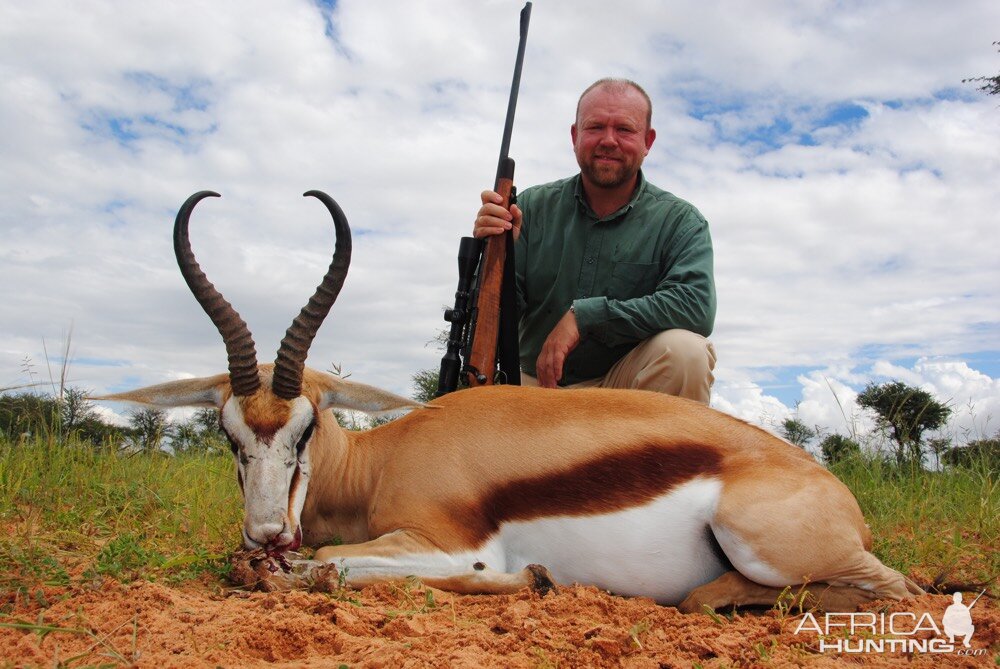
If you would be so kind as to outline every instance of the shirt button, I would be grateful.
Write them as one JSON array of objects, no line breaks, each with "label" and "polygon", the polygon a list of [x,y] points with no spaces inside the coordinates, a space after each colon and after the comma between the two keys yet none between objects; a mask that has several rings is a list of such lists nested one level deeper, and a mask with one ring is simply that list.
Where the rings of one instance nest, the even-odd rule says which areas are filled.
[{"label": "shirt button", "polygon": [[594,263],[594,259],[595,258],[591,257],[587,259],[588,264],[592,264]]}]

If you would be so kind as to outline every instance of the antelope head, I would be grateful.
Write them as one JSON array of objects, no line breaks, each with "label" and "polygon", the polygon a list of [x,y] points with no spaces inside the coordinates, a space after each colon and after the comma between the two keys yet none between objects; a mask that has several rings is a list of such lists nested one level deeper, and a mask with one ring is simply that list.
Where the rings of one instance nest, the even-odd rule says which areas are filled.
[{"label": "antelope head", "polygon": [[189,288],[221,334],[228,354],[228,374],[176,381],[96,399],[129,401],[158,407],[207,406],[219,408],[221,426],[228,439],[236,461],[237,477],[244,499],[243,539],[247,548],[262,548],[273,553],[295,550],[302,541],[301,517],[309,485],[314,436],[322,431],[326,447],[343,452],[347,440],[328,408],[338,407],[378,412],[418,407],[418,403],[369,386],[347,382],[332,375],[304,368],[308,349],[344,284],[351,256],[351,234],[346,218],[338,204],[324,192],[310,191],[304,194],[321,200],[332,216],[336,233],[336,244],[332,262],[320,285],[288,329],[280,345],[273,365],[259,365],[253,338],[245,321],[207,278],[194,257],[188,234],[189,220],[194,207],[205,197],[220,197],[216,192],[202,191],[191,196],[180,208],[174,225],[174,250],[180,270]]}]

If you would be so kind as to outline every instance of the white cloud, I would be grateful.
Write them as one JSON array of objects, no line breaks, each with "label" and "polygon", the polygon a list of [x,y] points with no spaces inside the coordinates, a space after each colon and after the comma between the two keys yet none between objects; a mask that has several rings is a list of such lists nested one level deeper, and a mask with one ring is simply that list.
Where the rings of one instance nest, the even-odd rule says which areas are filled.
[{"label": "white cloud", "polygon": [[[340,200],[355,230],[354,261],[344,292],[314,345],[309,362],[320,369],[339,362],[357,379],[406,393],[412,371],[437,366],[438,351],[425,345],[442,325],[441,308],[454,294],[457,237],[468,233],[480,190],[491,185],[517,35],[519,1],[468,4],[337,2],[332,14],[307,0],[260,3],[62,3],[43,0],[0,5],[0,195],[0,282],[0,383],[23,383],[22,360],[42,361],[41,344],[74,329],[75,381],[97,391],[217,372],[225,364],[222,343],[181,282],[171,253],[170,227],[177,208],[190,193],[209,187],[225,195],[199,204],[191,225],[195,248],[208,274],[251,325],[261,360],[270,360],[285,329],[324,273],[334,241],[324,209],[300,193],[318,187]],[[1000,271],[997,264],[1000,156],[996,101],[981,97],[960,79],[997,71],[992,43],[1000,7],[989,1],[885,3],[812,3],[632,2],[609,9],[606,2],[557,0],[535,3],[512,150],[521,187],[574,172],[568,129],[579,91],[599,75],[625,75],[643,82],[652,94],[659,137],[646,165],[651,181],[694,202],[712,223],[720,304],[715,340],[721,356],[717,406],[754,421],[792,410],[756,384],[758,368],[830,368],[830,383],[846,393],[877,360],[950,359],[997,349]],[[997,381],[974,370],[939,372],[906,364],[895,371],[964,401],[964,392],[989,408]],[[833,426],[843,419],[824,380],[803,374],[799,410]],[[865,109],[848,123],[830,121],[832,111]]]},{"label": "white cloud", "polygon": [[868,384],[897,380],[926,391],[953,410],[946,425],[931,436],[943,436],[958,444],[976,439],[991,438],[1000,433],[1000,381],[971,368],[964,362],[946,358],[923,358],[906,367],[886,360],[878,360],[866,367],[836,366],[799,375],[794,381],[801,389],[801,400],[790,406],[767,392],[762,384],[774,387],[775,377],[755,378],[748,374],[737,375],[726,373],[717,378],[712,406],[752,422],[760,424],[777,433],[783,420],[793,417],[824,435],[835,433],[868,441],[876,430],[875,415],[858,405],[857,396]]}]

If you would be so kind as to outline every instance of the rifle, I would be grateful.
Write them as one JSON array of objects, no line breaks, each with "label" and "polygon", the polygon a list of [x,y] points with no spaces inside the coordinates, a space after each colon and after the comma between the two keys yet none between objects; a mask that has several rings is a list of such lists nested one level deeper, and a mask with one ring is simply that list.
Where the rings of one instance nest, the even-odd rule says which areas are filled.
[{"label": "rifle", "polygon": [[[464,374],[469,386],[490,385],[497,381],[520,385],[519,357],[517,333],[517,305],[514,270],[514,248],[512,230],[482,241],[467,236],[461,239],[458,257],[459,278],[454,307],[445,310],[444,319],[451,324],[446,351],[441,363],[437,397],[457,389],[460,373]],[[508,156],[531,10],[531,2],[527,2],[520,14],[520,36],[494,187],[502,199],[502,206],[507,209],[514,203],[515,191],[513,185],[514,161]]]}]

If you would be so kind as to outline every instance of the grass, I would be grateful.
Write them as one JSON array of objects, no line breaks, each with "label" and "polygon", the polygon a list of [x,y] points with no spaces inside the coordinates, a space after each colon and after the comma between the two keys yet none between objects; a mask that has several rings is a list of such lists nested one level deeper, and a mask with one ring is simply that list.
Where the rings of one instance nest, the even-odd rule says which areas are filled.
[{"label": "grass", "polygon": [[839,463],[830,469],[855,493],[874,536],[873,552],[889,565],[926,583],[940,579],[946,582],[970,584],[981,583],[994,589],[1000,572],[1000,551],[995,550],[1000,543],[1000,480],[986,461],[969,468],[959,467],[933,471],[897,466],[877,458],[858,458]]},{"label": "grass", "polygon": [[[43,438],[17,445],[0,440],[0,614],[15,596],[44,597],[40,585],[67,586],[112,577],[124,581],[139,579],[175,581],[202,579],[221,586],[229,554],[239,547],[242,504],[229,455],[197,453],[174,457],[152,453],[128,455],[75,443]],[[886,563],[927,583],[944,574],[946,581],[995,585],[1000,565],[1000,483],[988,467],[946,469],[940,472],[901,470],[874,458],[839,463],[833,470],[855,493],[875,536],[874,552]]]},{"label": "grass", "polygon": [[0,565],[0,603],[16,592],[25,592],[36,585],[63,585],[107,576],[126,581],[137,578],[179,580],[224,574],[227,556],[239,545],[242,504],[229,455],[189,454],[173,457],[161,454],[123,454],[73,442],[64,443],[39,437],[36,441],[16,445],[0,440]]}]

